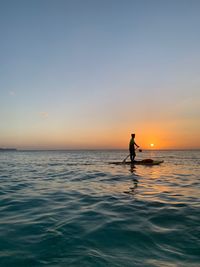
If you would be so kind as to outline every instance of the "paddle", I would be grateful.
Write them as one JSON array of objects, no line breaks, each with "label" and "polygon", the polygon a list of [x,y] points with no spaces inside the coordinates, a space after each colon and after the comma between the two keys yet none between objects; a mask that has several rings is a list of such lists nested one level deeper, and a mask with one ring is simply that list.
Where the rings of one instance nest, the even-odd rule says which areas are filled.
[{"label": "paddle", "polygon": [[124,160],[123,159],[122,163],[125,164],[126,160],[130,155],[128,154]]},{"label": "paddle", "polygon": [[[130,155],[129,153],[124,160],[123,159],[122,163],[125,164],[126,160]],[[139,152],[142,152],[142,149],[141,149],[136,148],[136,151],[138,149]]]}]

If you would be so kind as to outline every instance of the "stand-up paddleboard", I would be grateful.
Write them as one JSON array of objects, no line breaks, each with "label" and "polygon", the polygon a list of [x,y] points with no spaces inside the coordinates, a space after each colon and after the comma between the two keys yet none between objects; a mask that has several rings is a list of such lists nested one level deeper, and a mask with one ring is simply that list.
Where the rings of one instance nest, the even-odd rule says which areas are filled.
[{"label": "stand-up paddleboard", "polygon": [[164,162],[163,160],[155,160],[149,159],[145,159],[143,160],[136,160],[132,162],[129,161],[125,162],[111,162],[108,164],[123,165],[145,165],[149,166],[158,165]]}]

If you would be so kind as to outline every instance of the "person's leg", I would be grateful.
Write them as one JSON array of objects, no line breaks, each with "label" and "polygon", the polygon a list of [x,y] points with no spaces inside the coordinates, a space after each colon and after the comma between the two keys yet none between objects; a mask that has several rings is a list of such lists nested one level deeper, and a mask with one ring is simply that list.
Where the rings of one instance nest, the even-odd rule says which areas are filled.
[{"label": "person's leg", "polygon": [[130,158],[131,162],[133,162],[135,157],[135,151],[134,150],[130,150]]},{"label": "person's leg", "polygon": [[130,150],[130,159],[132,163],[132,158],[133,154],[132,156],[132,150]]},{"label": "person's leg", "polygon": [[136,160],[135,159],[135,155],[136,157],[135,149],[132,154],[132,161]]}]

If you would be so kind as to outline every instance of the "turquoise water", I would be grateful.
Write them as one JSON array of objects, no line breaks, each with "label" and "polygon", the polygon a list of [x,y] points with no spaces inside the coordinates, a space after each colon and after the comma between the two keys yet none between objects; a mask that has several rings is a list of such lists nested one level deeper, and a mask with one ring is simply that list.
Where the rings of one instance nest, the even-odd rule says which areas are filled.
[{"label": "turquoise water", "polygon": [[146,158],[163,159],[164,163],[159,166],[142,166],[138,165],[134,168],[127,166],[111,165],[107,162],[123,160],[127,156],[127,151],[61,151],[27,152],[20,151],[16,152],[0,152],[0,267],[21,266],[117,266],[160,267],[168,266],[173,267],[200,266],[200,182],[200,151],[149,151],[138,154],[138,158]]}]

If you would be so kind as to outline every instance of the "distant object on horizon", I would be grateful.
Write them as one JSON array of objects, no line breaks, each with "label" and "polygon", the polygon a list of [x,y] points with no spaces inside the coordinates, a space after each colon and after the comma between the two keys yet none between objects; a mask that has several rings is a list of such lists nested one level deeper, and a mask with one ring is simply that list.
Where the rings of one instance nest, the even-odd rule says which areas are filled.
[{"label": "distant object on horizon", "polygon": [[0,148],[0,152],[3,151],[17,151],[17,149],[15,148]]}]

